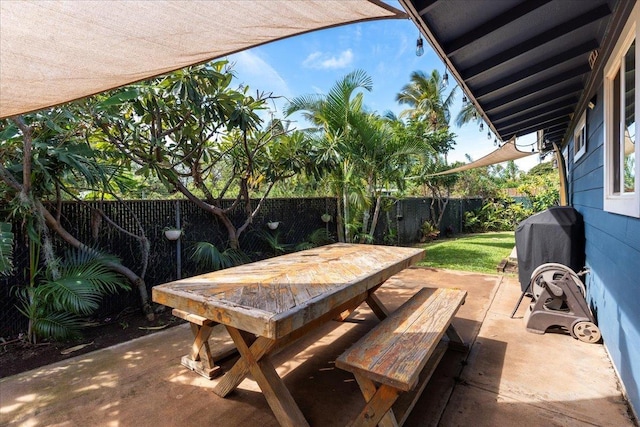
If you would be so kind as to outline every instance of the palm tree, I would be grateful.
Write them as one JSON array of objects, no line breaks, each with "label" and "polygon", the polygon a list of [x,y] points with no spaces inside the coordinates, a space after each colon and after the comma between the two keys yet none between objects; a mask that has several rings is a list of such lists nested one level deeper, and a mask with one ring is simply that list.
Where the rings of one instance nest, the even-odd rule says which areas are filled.
[{"label": "palm tree", "polygon": [[313,155],[318,160],[317,173],[328,172],[328,181],[338,197],[338,213],[337,217],[339,240],[349,242],[351,238],[349,226],[349,217],[350,201],[359,199],[358,192],[351,191],[359,186],[352,186],[352,181],[356,176],[352,158],[349,154],[358,143],[351,124],[355,116],[362,113],[363,105],[363,93],[357,90],[365,90],[370,91],[372,87],[372,79],[362,70],[355,70],[336,82],[332,87],[327,95],[310,95],[294,98],[286,108],[285,113],[289,115],[298,112],[317,127],[308,130],[313,140],[317,143]]},{"label": "palm tree", "polygon": [[450,108],[453,102],[454,96],[456,91],[455,87],[446,95],[446,86],[437,70],[433,70],[430,76],[421,71],[415,71],[411,73],[410,79],[410,83],[406,84],[396,96],[396,100],[401,104],[405,104],[411,107],[401,113],[401,116],[408,116],[413,119],[427,120],[430,124],[433,131],[438,130],[448,126],[450,119]]},{"label": "palm tree", "polygon": [[456,117],[455,124],[459,127],[463,126],[464,124],[479,120],[476,109],[474,104],[470,102],[466,102]]}]

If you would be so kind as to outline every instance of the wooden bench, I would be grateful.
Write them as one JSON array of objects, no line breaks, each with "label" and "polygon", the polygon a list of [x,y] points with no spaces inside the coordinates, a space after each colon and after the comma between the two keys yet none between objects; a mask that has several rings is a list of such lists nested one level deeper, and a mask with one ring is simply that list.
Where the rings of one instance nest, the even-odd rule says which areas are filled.
[{"label": "wooden bench", "polygon": [[399,308],[340,356],[336,361],[336,366],[353,373],[365,398],[366,404],[364,408],[350,425],[357,426],[397,426],[403,424],[420,395],[447,348],[447,341],[441,340],[446,332],[451,346],[458,350],[467,349],[451,322],[466,296],[466,291],[451,289],[439,289],[422,288]]},{"label": "wooden bench", "polygon": [[[219,324],[209,319],[178,309],[173,309],[172,314],[189,322],[194,336],[194,340],[190,352],[181,358],[181,364],[191,370],[209,379],[214,378],[222,374],[222,368],[214,363],[237,352],[234,346],[225,346],[221,348],[213,355],[209,343],[209,339],[214,328]],[[223,325],[219,325],[220,329],[224,329]]]}]

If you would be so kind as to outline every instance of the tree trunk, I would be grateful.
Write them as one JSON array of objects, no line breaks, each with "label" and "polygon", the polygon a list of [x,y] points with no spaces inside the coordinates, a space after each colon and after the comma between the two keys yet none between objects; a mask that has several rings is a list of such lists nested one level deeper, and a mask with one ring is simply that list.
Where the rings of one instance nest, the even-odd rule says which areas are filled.
[{"label": "tree trunk", "polygon": [[[127,267],[118,263],[108,262],[104,264],[112,270],[126,277],[138,290],[141,299],[143,311],[148,320],[152,321],[155,317],[149,298],[144,280]],[[88,252],[96,252],[94,250],[77,239],[61,226],[61,225],[47,209],[43,206],[41,202],[36,201],[36,206],[42,214],[48,227],[62,238],[66,242],[77,249]]]},{"label": "tree trunk", "polygon": [[344,223],[342,211],[342,201],[341,197],[337,197],[337,207],[336,224],[337,228],[338,240],[340,242],[345,242],[344,229]]},{"label": "tree trunk", "polygon": [[372,220],[370,232],[373,238],[376,228],[381,208],[381,198],[382,198],[381,194],[378,194],[376,198],[376,203]]},{"label": "tree trunk", "polygon": [[344,238],[346,243],[351,243],[350,233],[349,226],[349,207],[347,190],[346,186],[343,190],[343,202],[344,234]]}]

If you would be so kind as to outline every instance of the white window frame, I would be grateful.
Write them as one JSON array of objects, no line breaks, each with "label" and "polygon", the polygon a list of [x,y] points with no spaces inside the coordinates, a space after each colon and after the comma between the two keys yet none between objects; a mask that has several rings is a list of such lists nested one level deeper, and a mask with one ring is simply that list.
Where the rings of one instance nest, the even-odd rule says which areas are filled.
[{"label": "white window frame", "polygon": [[[615,171],[613,165],[614,150],[613,143],[615,125],[622,128],[618,134],[624,135],[624,123],[613,123],[614,118],[613,103],[613,81],[621,68],[623,57],[635,39],[636,40],[635,51],[636,63],[635,82],[636,94],[640,88],[640,74],[637,67],[640,62],[640,26],[640,4],[636,3],[619,39],[616,44],[604,70],[604,195],[603,206],[605,211],[635,217],[640,217],[640,151],[638,138],[640,126],[640,103],[636,95],[635,105],[635,130],[636,134],[635,153],[635,183],[634,192],[614,192],[613,183],[613,175]],[[624,92],[624,81],[621,81],[620,90]],[[620,99],[625,99],[622,94]],[[625,114],[621,114],[621,119]]]},{"label": "white window frame", "polygon": [[[586,123],[586,110],[582,115],[578,123],[574,132],[574,162],[576,161],[586,153],[587,140]],[[581,144],[577,145],[580,140]]]}]

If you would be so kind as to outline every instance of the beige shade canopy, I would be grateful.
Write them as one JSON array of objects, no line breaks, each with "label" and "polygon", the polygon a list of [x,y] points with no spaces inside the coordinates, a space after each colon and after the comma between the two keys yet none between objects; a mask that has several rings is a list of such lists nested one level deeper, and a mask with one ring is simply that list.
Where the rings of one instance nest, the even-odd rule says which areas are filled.
[{"label": "beige shade canopy", "polygon": [[145,79],[283,38],[319,29],[369,20],[407,17],[404,13],[375,0],[273,0],[267,1],[231,0],[155,0],[123,1],[1,0],[0,5],[0,118],[45,108]]},{"label": "beige shade canopy", "polygon": [[435,174],[430,175],[435,176],[454,173],[463,171],[475,168],[487,166],[521,158],[540,153],[532,152],[525,152],[518,150],[515,144],[515,138],[512,138],[496,150],[481,158],[470,163]]}]

